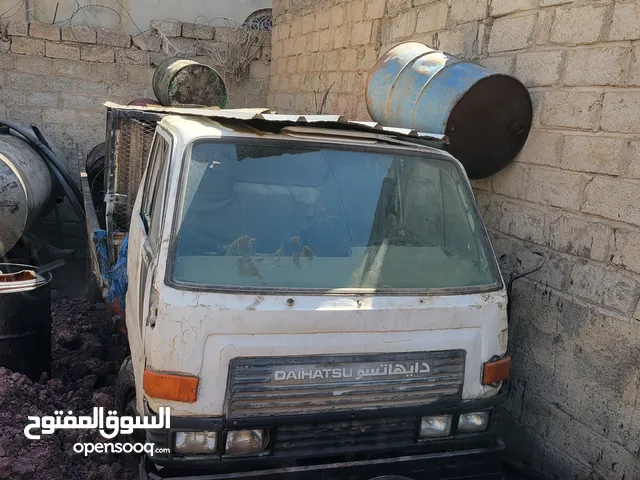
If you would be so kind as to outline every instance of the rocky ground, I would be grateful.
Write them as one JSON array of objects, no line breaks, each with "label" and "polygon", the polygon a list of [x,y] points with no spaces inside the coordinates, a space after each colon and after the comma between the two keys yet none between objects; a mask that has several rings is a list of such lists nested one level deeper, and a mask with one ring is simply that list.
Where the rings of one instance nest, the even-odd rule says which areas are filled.
[{"label": "rocky ground", "polygon": [[97,480],[134,479],[132,475],[122,467],[117,458],[108,454],[93,454],[86,458],[71,449],[76,442],[95,443],[104,442],[98,432],[85,430],[60,431],[50,436],[43,436],[41,440],[28,440],[24,434],[24,427],[29,423],[27,417],[50,415],[56,410],[71,410],[75,413],[90,415],[94,406],[103,406],[106,410],[113,409],[115,381],[119,367],[126,354],[126,338],[111,324],[103,304],[92,305],[80,297],[69,293],[69,284],[65,281],[66,271],[54,283],[52,295],[53,365],[51,378],[44,376],[36,383],[21,374],[12,372],[0,367],[0,479]]}]

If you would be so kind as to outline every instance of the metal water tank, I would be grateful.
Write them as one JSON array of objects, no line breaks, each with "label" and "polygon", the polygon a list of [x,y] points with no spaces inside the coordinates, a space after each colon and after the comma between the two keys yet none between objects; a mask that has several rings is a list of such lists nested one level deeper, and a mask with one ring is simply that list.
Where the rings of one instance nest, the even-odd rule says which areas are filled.
[{"label": "metal water tank", "polygon": [[[36,382],[43,372],[51,374],[51,298],[50,283],[52,279],[51,273],[35,275],[36,267],[16,264],[0,264],[0,366],[25,374]],[[21,272],[19,276],[6,275]]]},{"label": "metal water tank", "polygon": [[153,90],[159,102],[165,106],[189,105],[225,107],[227,102],[227,91],[225,83],[216,70],[211,67],[190,60],[178,58],[170,58],[159,65],[154,73],[153,80]]},{"label": "metal water tank", "polygon": [[369,76],[366,89],[367,108],[372,119],[386,126],[410,128],[423,132],[446,134],[451,144],[446,148],[462,162],[470,178],[484,178],[495,174],[511,162],[524,146],[532,124],[532,103],[527,89],[516,79],[507,75],[495,73],[477,64],[465,61],[441,51],[434,50],[421,43],[409,42],[394,47],[381,56]]},{"label": "metal water tank", "polygon": [[[5,130],[0,130],[0,255],[4,255],[15,245],[26,230],[51,209],[56,201],[61,201],[62,194],[57,188],[52,175],[45,162],[35,149],[20,137],[9,133]],[[61,152],[50,144],[57,157],[64,162]]]}]

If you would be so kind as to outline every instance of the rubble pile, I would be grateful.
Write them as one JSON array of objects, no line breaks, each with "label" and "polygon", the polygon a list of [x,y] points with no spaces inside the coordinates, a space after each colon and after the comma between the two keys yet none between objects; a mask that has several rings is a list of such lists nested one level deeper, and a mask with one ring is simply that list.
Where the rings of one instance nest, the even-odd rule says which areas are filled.
[{"label": "rubble pile", "polygon": [[67,298],[58,292],[52,291],[53,369],[50,379],[44,373],[39,382],[33,382],[25,376],[0,367],[0,479],[25,480],[33,479],[66,480],[129,480],[135,477],[122,466],[114,454],[94,453],[88,456],[74,452],[73,445],[77,443],[107,443],[96,430],[61,430],[37,440],[30,440],[25,437],[24,428],[30,423],[26,417],[52,415],[55,410],[73,411],[74,415],[91,415],[94,407],[114,408],[114,390],[118,370],[127,353],[126,338],[110,323],[104,304],[93,305],[82,299]]}]

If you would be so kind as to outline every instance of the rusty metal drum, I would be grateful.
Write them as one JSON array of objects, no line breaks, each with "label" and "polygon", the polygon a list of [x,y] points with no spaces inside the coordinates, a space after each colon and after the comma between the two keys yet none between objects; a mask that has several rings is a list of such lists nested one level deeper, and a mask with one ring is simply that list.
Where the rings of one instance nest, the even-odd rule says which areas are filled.
[{"label": "rusty metal drum", "polygon": [[159,65],[154,73],[153,82],[154,93],[161,104],[167,106],[187,105],[196,106],[217,106],[223,109],[227,103],[227,89],[223,79],[216,70],[209,66],[185,59],[177,58],[171,58]]},{"label": "rusty metal drum", "polygon": [[50,375],[52,354],[51,339],[51,298],[50,283],[52,279],[51,273],[39,275],[35,273],[36,267],[25,265],[0,263],[0,326],[0,366],[25,374],[36,382],[44,371]]},{"label": "rusty metal drum", "polygon": [[477,64],[465,61],[441,51],[434,50],[421,43],[409,42],[394,47],[382,55],[370,73],[366,89],[367,108],[372,119],[386,126],[410,128],[423,132],[445,134],[449,140],[448,150],[461,161],[471,179],[485,178],[496,173],[513,161],[524,145],[531,128],[533,112],[530,95],[522,83],[510,76],[493,72]]},{"label": "rusty metal drum", "polygon": [[20,137],[0,131],[0,255],[5,255],[18,241],[26,230],[31,226],[51,208],[55,199],[55,189],[54,180],[47,165],[38,152]]}]

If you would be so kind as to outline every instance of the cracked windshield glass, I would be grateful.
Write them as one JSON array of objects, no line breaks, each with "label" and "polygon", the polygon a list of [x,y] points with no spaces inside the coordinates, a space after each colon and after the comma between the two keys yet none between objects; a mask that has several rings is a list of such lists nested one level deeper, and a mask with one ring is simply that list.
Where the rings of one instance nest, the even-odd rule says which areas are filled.
[{"label": "cracked windshield glass", "polygon": [[285,144],[218,143],[205,142],[194,145],[186,168],[181,195],[173,275],[175,282],[208,286],[313,289],[408,289],[455,288],[493,284],[497,282],[492,256],[471,203],[470,190],[464,187],[460,173],[451,163],[434,158],[395,153],[301,147]]}]

